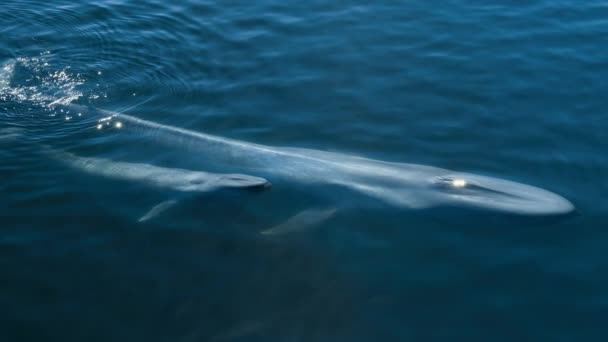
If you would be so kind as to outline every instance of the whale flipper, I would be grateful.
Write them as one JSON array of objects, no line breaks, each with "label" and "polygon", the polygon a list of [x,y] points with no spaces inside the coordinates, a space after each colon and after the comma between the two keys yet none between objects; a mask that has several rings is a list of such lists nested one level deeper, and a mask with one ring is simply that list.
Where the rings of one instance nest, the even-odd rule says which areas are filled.
[{"label": "whale flipper", "polygon": [[283,222],[259,233],[263,235],[281,235],[305,230],[321,223],[333,217],[337,210],[336,208],[332,207],[333,208],[315,209],[310,209],[302,211]]},{"label": "whale flipper", "polygon": [[153,207],[140,218],[139,218],[138,222],[142,223],[147,221],[157,216],[168,209],[176,205],[179,202],[176,200],[167,200],[162,202],[161,202]]}]

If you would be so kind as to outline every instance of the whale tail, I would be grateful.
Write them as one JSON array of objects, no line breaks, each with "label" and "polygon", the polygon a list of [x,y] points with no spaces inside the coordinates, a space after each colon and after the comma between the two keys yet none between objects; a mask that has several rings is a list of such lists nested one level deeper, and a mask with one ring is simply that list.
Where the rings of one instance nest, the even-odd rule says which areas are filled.
[{"label": "whale tail", "polygon": [[11,82],[14,74],[16,64],[16,60],[14,59],[9,59],[1,64],[0,67],[0,91],[1,91],[10,87],[11,86]]}]

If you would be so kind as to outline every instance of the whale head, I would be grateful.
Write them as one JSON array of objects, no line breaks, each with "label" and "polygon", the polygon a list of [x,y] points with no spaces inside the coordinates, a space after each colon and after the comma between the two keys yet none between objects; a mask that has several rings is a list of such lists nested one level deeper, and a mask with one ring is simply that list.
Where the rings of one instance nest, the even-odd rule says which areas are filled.
[{"label": "whale head", "polygon": [[572,203],[566,199],[552,192],[536,187],[511,181],[490,177],[466,173],[449,173],[431,178],[431,187],[436,190],[441,203],[452,206],[472,207],[511,214],[535,216],[548,216],[569,214],[575,209]]},{"label": "whale head", "polygon": [[216,186],[221,187],[244,188],[266,188],[271,186],[271,183],[267,180],[265,178],[247,175],[241,174],[221,174],[216,180]]},{"label": "whale head", "polygon": [[207,192],[219,188],[246,188],[261,189],[270,187],[271,183],[267,180],[265,178],[241,174],[214,174],[203,172],[191,172],[184,180],[187,184],[179,185],[179,190],[184,191]]}]

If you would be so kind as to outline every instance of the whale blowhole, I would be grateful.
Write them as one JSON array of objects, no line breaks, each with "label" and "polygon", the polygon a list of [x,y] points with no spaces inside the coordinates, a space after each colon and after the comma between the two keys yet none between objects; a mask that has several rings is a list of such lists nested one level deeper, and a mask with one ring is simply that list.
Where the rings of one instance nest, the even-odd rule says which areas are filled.
[{"label": "whale blowhole", "polygon": [[457,178],[452,180],[452,186],[456,187],[457,188],[462,188],[467,186],[467,182],[466,180],[461,178]]}]

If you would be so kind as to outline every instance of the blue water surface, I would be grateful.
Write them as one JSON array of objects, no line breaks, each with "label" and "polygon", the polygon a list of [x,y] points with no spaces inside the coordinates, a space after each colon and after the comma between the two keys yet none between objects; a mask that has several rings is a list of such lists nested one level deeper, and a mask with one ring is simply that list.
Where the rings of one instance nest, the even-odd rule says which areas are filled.
[{"label": "blue water surface", "polygon": [[[0,341],[605,341],[608,335],[608,231],[608,117],[608,3],[599,0],[473,1],[212,1],[110,0],[58,1],[4,0],[0,5],[0,61],[17,60],[11,87],[0,92],[0,316]],[[325,205],[329,194],[350,205],[351,194],[321,187],[275,186],[267,192],[218,191],[188,199],[148,223],[136,220],[151,207],[167,199],[165,193],[136,184],[77,171],[41,153],[47,145],[92,156],[190,168],[202,162],[196,155],[97,132],[95,117],[61,108],[69,103],[119,111],[154,122],[266,145],[299,147],[348,153],[386,161],[421,164],[509,179],[550,190],[570,200],[577,208],[576,214],[557,220],[524,220],[456,211],[436,212],[396,209],[379,203],[337,212],[334,217],[309,229],[279,236],[259,234],[304,210]]]}]

